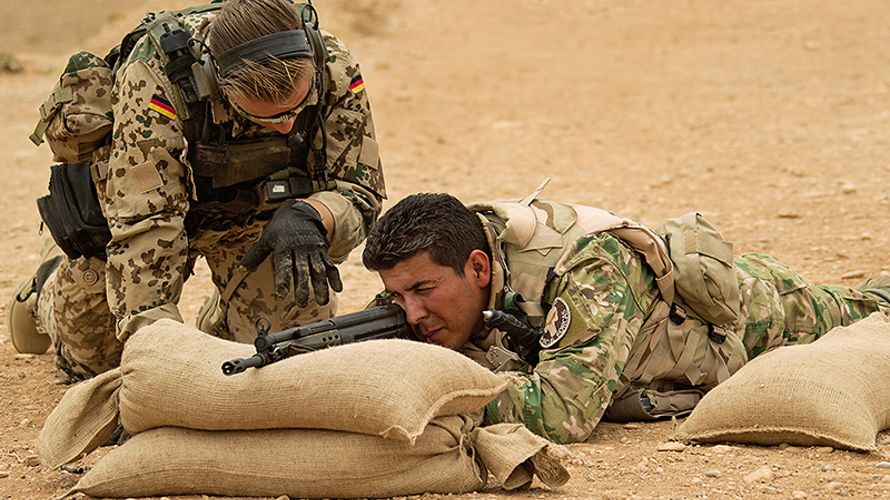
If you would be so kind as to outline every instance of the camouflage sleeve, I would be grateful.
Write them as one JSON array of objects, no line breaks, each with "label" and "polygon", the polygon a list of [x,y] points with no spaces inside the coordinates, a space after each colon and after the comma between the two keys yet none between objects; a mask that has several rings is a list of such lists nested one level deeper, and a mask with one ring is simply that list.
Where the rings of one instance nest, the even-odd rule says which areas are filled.
[{"label": "camouflage sleeve", "polygon": [[354,61],[344,44],[329,34],[324,32],[324,38],[328,53],[328,67],[330,75],[328,94],[325,100],[327,108],[325,126],[329,175],[337,182],[333,190],[313,194],[310,198],[319,200],[329,208],[334,216],[335,226],[330,252],[335,261],[344,261],[349,252],[363,241],[380,212],[382,200],[385,196],[385,188],[370,106],[358,63]]},{"label": "camouflage sleeve", "polygon": [[97,186],[112,236],[107,248],[107,294],[110,308],[117,320],[117,335],[123,342],[140,327],[163,318],[182,319],[175,304],[180,297],[187,260],[188,244],[184,226],[184,217],[188,207],[188,190],[185,170],[178,158],[185,143],[170,97],[169,83],[159,77],[158,60],[152,54],[150,44],[144,43],[135,49],[130,61],[118,74],[112,94],[112,107],[115,118],[110,154],[103,178],[97,180]]},{"label": "camouflage sleeve", "polygon": [[485,408],[485,423],[521,422],[532,431],[557,443],[581,442],[588,438],[600,420],[609,403],[634,339],[645,318],[636,297],[652,286],[652,274],[635,253],[608,233],[582,239],[555,270],[557,277],[548,286],[553,304],[547,315],[542,342],[540,361],[531,374],[508,372],[512,384]]}]

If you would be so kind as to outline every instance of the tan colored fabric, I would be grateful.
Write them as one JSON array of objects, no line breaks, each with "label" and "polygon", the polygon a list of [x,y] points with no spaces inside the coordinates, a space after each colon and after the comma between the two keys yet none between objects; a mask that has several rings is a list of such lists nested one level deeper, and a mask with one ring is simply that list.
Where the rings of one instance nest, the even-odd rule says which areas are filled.
[{"label": "tan colored fabric", "polygon": [[110,453],[85,475],[70,493],[81,492],[92,496],[131,497],[174,495],[276,496],[283,495],[305,498],[332,497],[384,497],[425,493],[462,493],[477,490],[485,486],[488,467],[507,477],[544,470],[548,484],[563,484],[569,474],[548,451],[550,445],[520,425],[505,424],[492,431],[486,428],[474,430],[472,420],[464,417],[442,417],[433,421],[413,444],[353,433],[305,430],[201,431],[165,427],[141,433]]},{"label": "tan colored fabric", "polygon": [[[531,196],[522,202],[488,202],[469,205],[469,209],[480,214],[493,213],[504,224],[504,228],[496,237],[492,248],[493,260],[500,264],[504,260],[510,263],[510,287],[525,299],[517,305],[528,315],[529,322],[536,325],[543,324],[544,312],[540,305],[548,272],[565,260],[568,254],[564,251],[571,243],[584,236],[610,231],[640,253],[656,274],[657,286],[667,300],[671,300],[674,292],[672,265],[663,242],[658,235],[638,223],[597,208],[537,199]],[[497,300],[497,291],[492,298],[492,306]],[[503,282],[502,276],[494,276]]]},{"label": "tan colored fabric", "polygon": [[379,340],[342,346],[292,357],[257,370],[251,369],[235,376],[224,376],[219,366],[228,359],[251,356],[253,347],[212,337],[190,327],[168,320],[162,320],[137,332],[127,343],[121,366],[123,385],[120,395],[121,422],[130,433],[137,433],[156,427],[171,426],[209,430],[238,430],[288,428],[328,429],[382,436],[403,441],[414,441],[433,417],[469,413],[480,409],[506,387],[506,381],[458,353],[437,346],[405,340]]},{"label": "tan colored fabric", "polygon": [[679,428],[675,437],[682,440],[710,442],[727,441],[768,445],[786,443],[806,446],[823,445],[865,451],[876,450],[876,433],[890,427],[890,315],[878,312],[850,326],[836,328],[812,344],[782,347],[756,358],[704,397],[690,416]]},{"label": "tan colored fabric", "polygon": [[656,231],[665,235],[670,251],[670,257],[674,265],[674,285],[684,304],[694,311],[703,319],[714,324],[723,324],[736,322],[740,312],[740,296],[733,263],[733,245],[729,242],[725,241],[717,229],[698,212],[690,212],[680,217],[669,219]]},{"label": "tan colored fabric", "polygon": [[498,424],[477,429],[473,433],[473,442],[481,461],[506,490],[512,490],[530,485],[535,475],[548,486],[555,488],[562,486],[569,480],[569,474],[562,466],[557,458],[548,452],[553,445],[543,438],[532,433],[521,424]]},{"label": "tan colored fabric", "polygon": [[37,449],[42,464],[50,468],[56,468],[75,459],[93,450],[111,437],[118,423],[118,394],[121,383],[119,369],[114,369],[87,381],[82,382],[70,388],[47,418],[37,440]]},{"label": "tan colored fabric", "polygon": [[71,56],[65,70],[46,102],[40,107],[41,119],[45,127],[45,138],[53,153],[53,161],[66,162],[81,162],[90,160],[93,152],[103,145],[112,129],[111,110],[111,102],[112,70],[104,59],[88,52],[81,51]]},{"label": "tan colored fabric", "polygon": [[297,497],[383,497],[427,492],[442,493],[459,493],[477,490],[485,484],[487,474],[474,460],[472,450],[464,445],[464,436],[472,427],[472,422],[460,417],[445,417],[431,424],[413,445],[372,436],[343,432],[308,430],[202,431],[165,427],[138,434],[106,456],[82,478],[72,491],[99,497],[134,497],[172,495],[206,495],[276,497],[282,495]]}]

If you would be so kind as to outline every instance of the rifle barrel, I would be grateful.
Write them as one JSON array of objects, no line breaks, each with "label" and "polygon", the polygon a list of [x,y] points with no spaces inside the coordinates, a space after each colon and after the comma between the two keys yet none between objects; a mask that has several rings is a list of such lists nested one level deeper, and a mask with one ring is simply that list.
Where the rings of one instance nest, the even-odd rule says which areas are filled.
[{"label": "rifle barrel", "polygon": [[266,357],[259,353],[253,355],[248,358],[238,358],[227,361],[222,364],[222,372],[226,375],[231,375],[240,373],[251,367],[260,367],[267,364]]}]

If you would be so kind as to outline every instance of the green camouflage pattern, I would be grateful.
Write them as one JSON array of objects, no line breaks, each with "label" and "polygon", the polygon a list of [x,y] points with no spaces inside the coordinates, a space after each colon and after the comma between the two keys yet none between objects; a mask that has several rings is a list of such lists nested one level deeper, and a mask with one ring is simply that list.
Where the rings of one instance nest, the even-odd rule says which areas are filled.
[{"label": "green camouflage pattern", "polygon": [[[163,70],[163,60],[149,37],[143,37],[116,74],[110,98],[114,121],[110,146],[94,155],[94,179],[102,209],[113,236],[107,247],[107,260],[96,288],[105,288],[105,303],[99,294],[88,300],[73,290],[79,283],[76,271],[56,273],[60,297],[45,301],[44,330],[58,330],[51,335],[63,345],[59,350],[60,363],[78,367],[72,370],[89,376],[115,366],[116,358],[106,347],[110,335],[121,343],[139,328],[164,317],[182,321],[177,307],[183,284],[199,254],[208,260],[215,284],[222,289],[231,281],[236,261],[256,241],[265,222],[258,222],[246,228],[235,226],[223,232],[199,231],[190,241],[183,225],[195,192],[191,169],[185,156],[186,143],[178,117],[170,118],[148,107],[155,96],[174,104],[174,90]],[[329,235],[331,256],[337,263],[345,260],[350,251],[360,244],[379,214],[385,191],[366,91],[353,92],[348,85],[360,69],[341,42],[327,33],[324,38],[331,56],[328,66],[331,74],[330,91],[324,98],[330,105],[326,119],[331,182],[328,190],[309,195],[329,207],[335,222],[334,234]],[[287,299],[278,299],[266,283],[273,283],[271,271],[262,268],[239,284],[229,303],[219,305],[225,320],[224,336],[250,342],[254,338],[253,321],[259,315],[268,315],[277,329],[331,316],[337,301],[322,309],[313,303],[301,311]],[[278,134],[245,121],[233,128],[233,138]],[[179,21],[192,30],[204,30],[213,13],[187,15]],[[79,269],[85,263],[74,261],[60,268]],[[266,204],[261,210],[273,212],[278,204]]]},{"label": "green camouflage pattern", "polygon": [[751,358],[773,348],[783,345],[809,343],[819,338],[836,326],[846,326],[888,305],[877,297],[869,295],[857,288],[833,285],[816,285],[793,271],[773,257],[758,253],[748,253],[737,257],[734,262],[741,291],[751,299],[742,301],[747,307],[743,339],[746,350]]},{"label": "green camouflage pattern", "polygon": [[591,434],[611,400],[637,334],[642,330],[645,320],[660,297],[657,287],[653,285],[654,275],[641,263],[639,255],[609,233],[580,238],[569,250],[569,257],[557,276],[550,280],[546,296],[549,303],[558,297],[567,303],[571,311],[571,323],[565,335],[555,347],[541,350],[540,360],[531,374],[513,374],[511,385],[485,408],[485,423],[520,422],[534,432],[555,442],[564,443],[582,441]]},{"label": "green camouflage pattern", "polygon": [[[88,51],[80,51],[70,56],[64,71],[65,74],[75,73],[76,72],[85,69],[97,67],[108,67],[108,65],[104,59]],[[109,87],[111,82],[109,81]]]},{"label": "green camouflage pattern", "polygon": [[[520,422],[536,433],[558,443],[582,442],[590,436],[612,400],[637,387],[681,387],[712,388],[756,355],[780,345],[811,342],[836,326],[849,324],[881,308],[890,310],[890,300],[886,304],[857,289],[838,286],[819,286],[809,282],[773,258],[762,254],[746,254],[735,258],[736,274],[741,297],[741,314],[737,323],[717,327],[727,335],[722,345],[707,339],[708,324],[692,316],[678,325],[668,319],[669,306],[662,299],[651,271],[638,252],[609,232],[585,235],[560,250],[563,255],[552,274],[538,273],[537,280],[546,282],[544,302],[565,301],[570,312],[570,323],[557,344],[541,351],[540,361],[533,369],[505,372],[512,384],[485,408],[485,423]],[[467,349],[468,355],[484,363],[478,352],[487,349],[492,342],[482,334]],[[509,276],[528,276],[529,272],[506,260]],[[556,320],[549,316],[547,328]]]}]

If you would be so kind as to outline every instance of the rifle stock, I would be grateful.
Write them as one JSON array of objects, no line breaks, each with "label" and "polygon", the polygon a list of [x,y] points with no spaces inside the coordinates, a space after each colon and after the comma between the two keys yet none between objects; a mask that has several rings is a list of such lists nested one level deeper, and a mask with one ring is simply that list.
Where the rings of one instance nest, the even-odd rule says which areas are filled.
[{"label": "rifle stock", "polygon": [[413,338],[412,333],[401,308],[390,302],[361,311],[338,316],[325,320],[272,333],[267,333],[258,326],[258,335],[254,342],[257,353],[248,358],[237,358],[224,362],[221,367],[224,374],[229,375],[240,373],[251,367],[259,368],[280,360],[292,355],[350,343],[379,339],[400,338],[408,339]]}]

